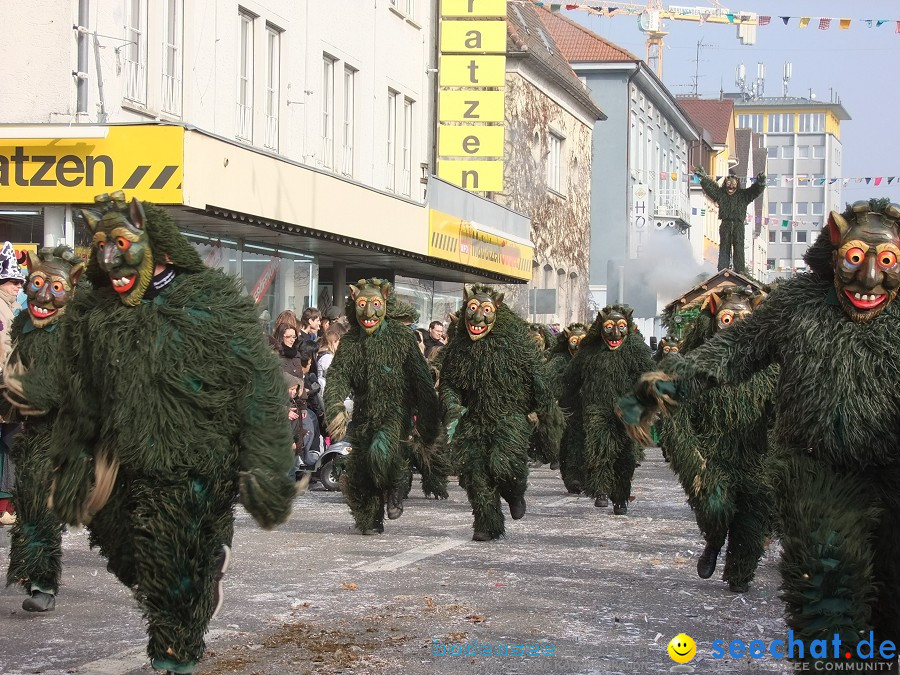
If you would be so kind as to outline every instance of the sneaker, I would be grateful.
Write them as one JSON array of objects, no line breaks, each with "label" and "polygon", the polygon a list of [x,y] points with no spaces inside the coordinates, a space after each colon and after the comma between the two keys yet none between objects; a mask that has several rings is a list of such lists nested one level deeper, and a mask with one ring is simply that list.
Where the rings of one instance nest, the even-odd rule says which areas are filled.
[{"label": "sneaker", "polygon": [[32,590],[30,596],[23,601],[22,606],[23,609],[30,612],[42,612],[53,611],[55,608],[55,595],[37,590]]},{"label": "sneaker", "polygon": [[608,507],[609,503],[607,495],[602,494],[596,498],[594,503],[595,507],[602,508]]},{"label": "sneaker", "polygon": [[697,563],[697,572],[699,577],[705,579],[710,578],[716,569],[717,557],[719,555],[720,549],[707,544]]},{"label": "sneaker", "polygon": [[219,568],[214,578],[213,599],[212,597],[213,612],[210,618],[214,619],[221,609],[224,603],[224,588],[223,581],[224,575],[230,564],[231,550],[228,545],[223,544],[222,548],[219,554]]}]

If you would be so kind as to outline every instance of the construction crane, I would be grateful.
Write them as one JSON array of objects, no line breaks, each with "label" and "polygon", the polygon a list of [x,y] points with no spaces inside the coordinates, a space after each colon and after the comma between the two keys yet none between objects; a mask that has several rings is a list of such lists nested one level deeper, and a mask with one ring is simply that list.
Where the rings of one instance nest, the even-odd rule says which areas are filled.
[{"label": "construction crane", "polygon": [[737,36],[741,43],[747,45],[755,44],[758,15],[752,12],[742,11],[735,12],[721,6],[720,0],[712,0],[714,7],[679,6],[675,5],[663,6],[661,0],[647,0],[646,4],[626,3],[616,3],[607,7],[590,5],[586,8],[594,13],[610,16],[623,13],[639,16],[639,29],[647,35],[646,63],[662,79],[663,53],[663,38],[669,33],[663,30],[662,22],[666,20],[689,21],[698,23],[728,24],[737,26]]}]

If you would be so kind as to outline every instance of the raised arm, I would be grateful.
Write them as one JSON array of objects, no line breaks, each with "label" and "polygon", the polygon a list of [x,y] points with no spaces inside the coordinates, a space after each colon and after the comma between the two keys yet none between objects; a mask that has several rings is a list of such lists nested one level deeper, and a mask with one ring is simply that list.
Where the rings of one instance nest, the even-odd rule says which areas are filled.
[{"label": "raised arm", "polygon": [[756,175],[756,182],[741,191],[746,204],[749,204],[761,195],[765,189],[766,185],[766,176],[763,172]]},{"label": "raised arm", "polygon": [[718,203],[724,192],[719,184],[708,176],[704,174],[703,175],[699,175],[700,183],[702,190],[714,201]]}]

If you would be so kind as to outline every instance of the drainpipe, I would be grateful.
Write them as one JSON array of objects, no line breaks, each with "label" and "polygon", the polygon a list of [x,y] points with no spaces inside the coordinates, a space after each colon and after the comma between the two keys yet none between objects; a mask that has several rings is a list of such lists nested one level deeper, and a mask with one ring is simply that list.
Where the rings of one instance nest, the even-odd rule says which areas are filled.
[{"label": "drainpipe", "polygon": [[88,84],[87,80],[89,51],[89,35],[87,31],[89,20],[89,0],[79,0],[78,7],[78,25],[74,27],[77,32],[77,70],[73,74],[76,79],[76,115],[88,114]]}]

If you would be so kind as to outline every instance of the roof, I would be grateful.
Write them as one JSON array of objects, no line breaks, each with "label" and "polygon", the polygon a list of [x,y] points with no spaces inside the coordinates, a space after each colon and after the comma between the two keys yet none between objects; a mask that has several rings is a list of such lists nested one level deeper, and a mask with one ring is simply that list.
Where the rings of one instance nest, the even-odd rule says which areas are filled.
[{"label": "roof", "polygon": [[549,11],[543,8],[536,8],[538,16],[550,33],[561,51],[564,58],[569,62],[585,62],[640,61],[641,59],[627,51],[559,13]]},{"label": "roof", "polygon": [[728,131],[734,115],[734,101],[727,99],[705,99],[680,97],[676,100],[688,116],[694,123],[709,131],[715,145],[723,145],[727,144]]},{"label": "roof", "polygon": [[584,84],[572,69],[556,42],[539,17],[538,12],[550,13],[529,3],[530,4],[510,4],[507,16],[507,56],[530,56],[541,66],[558,80],[565,89],[594,115],[596,119],[605,120],[606,116],[592,99]]},{"label": "roof", "polygon": [[[739,99],[735,101],[735,107],[743,111],[756,111],[775,110],[787,108],[795,109],[800,108],[827,110],[831,112],[840,120],[848,120],[852,119],[839,100],[831,101],[798,97],[762,97],[747,100]],[[727,94],[725,97],[741,95]]]},{"label": "roof", "polygon": [[697,305],[708,295],[713,292],[721,291],[727,288],[736,286],[745,287],[749,286],[758,291],[764,289],[760,283],[731,269],[725,269],[719,271],[665,306],[664,313],[670,315],[678,311],[683,311],[689,307]]}]

